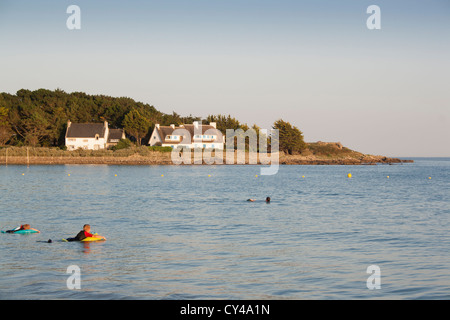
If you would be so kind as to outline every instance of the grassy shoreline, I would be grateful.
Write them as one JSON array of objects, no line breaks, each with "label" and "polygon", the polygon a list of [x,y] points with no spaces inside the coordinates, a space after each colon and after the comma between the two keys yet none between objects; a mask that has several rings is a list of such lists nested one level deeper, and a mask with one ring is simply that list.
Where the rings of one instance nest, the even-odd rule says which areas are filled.
[{"label": "grassy shoreline", "polygon": [[[175,165],[171,157],[171,152],[167,149],[156,149],[143,146],[125,149],[115,150],[85,150],[67,151],[59,148],[31,147],[14,147],[0,148],[0,165],[50,165],[73,164],[95,164],[118,165]],[[284,165],[361,165],[390,164],[412,162],[412,160],[404,160],[380,156],[367,155],[344,148],[337,150],[328,148],[319,152],[313,149],[307,149],[304,153],[296,155],[290,155],[280,152],[279,157],[279,164]],[[253,165],[270,164],[261,160],[253,153],[245,152],[245,165]],[[237,162],[237,152],[235,152],[233,164],[243,164]],[[191,159],[191,164],[198,165],[194,161],[194,152],[192,152]],[[250,162],[249,158],[254,155],[257,162]],[[223,164],[226,165],[226,154],[224,151],[223,158]]]}]

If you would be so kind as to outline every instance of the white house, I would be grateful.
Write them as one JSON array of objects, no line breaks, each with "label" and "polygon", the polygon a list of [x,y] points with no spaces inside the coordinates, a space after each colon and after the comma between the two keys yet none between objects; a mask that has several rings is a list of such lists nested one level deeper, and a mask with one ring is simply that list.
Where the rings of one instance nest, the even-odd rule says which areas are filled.
[{"label": "white house", "polygon": [[117,144],[119,140],[126,138],[123,129],[109,129],[107,120],[103,123],[71,123],[69,120],[68,123],[65,138],[65,144],[68,150],[76,150],[80,148],[88,150],[98,150],[108,148]]},{"label": "white house", "polygon": [[149,145],[152,146],[158,145],[172,147],[172,148],[179,147],[210,149],[224,149],[225,138],[221,132],[216,127],[216,123],[212,122],[208,125],[203,125],[197,121],[192,124],[184,124],[177,127],[173,124],[169,126],[162,126],[156,124],[149,141]]}]

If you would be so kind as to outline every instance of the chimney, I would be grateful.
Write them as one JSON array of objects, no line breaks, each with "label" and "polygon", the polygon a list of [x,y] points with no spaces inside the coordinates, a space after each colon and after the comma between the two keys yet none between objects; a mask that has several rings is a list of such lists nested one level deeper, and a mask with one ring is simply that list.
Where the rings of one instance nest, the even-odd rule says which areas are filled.
[{"label": "chimney", "polygon": [[155,125],[158,130],[160,128],[160,124],[157,124]]},{"label": "chimney", "polygon": [[68,120],[67,127],[68,129],[71,125],[71,121],[69,120]]},{"label": "chimney", "polygon": [[214,127],[216,130],[216,122],[210,122],[210,126]]},{"label": "chimney", "polygon": [[173,129],[175,129],[175,124],[170,124],[170,127]]},{"label": "chimney", "polygon": [[193,124],[195,129],[198,129],[199,127],[199,122],[198,121],[194,121]]}]

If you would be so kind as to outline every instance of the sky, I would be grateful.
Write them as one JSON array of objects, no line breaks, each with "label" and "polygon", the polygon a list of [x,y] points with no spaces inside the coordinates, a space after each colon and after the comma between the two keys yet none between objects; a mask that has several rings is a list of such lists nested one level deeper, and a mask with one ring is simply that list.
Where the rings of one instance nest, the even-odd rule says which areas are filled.
[{"label": "sky", "polygon": [[[276,120],[282,119],[299,128],[307,141],[338,141],[348,148],[369,154],[404,157],[450,157],[450,0],[444,0],[389,0],[160,0],[156,1],[52,0],[0,0],[0,92],[14,93],[23,88],[31,90],[42,88],[53,90],[59,88],[67,92],[81,91],[118,97],[125,96],[154,106],[162,112],[205,117],[211,114],[230,114],[241,122],[269,129]],[[381,13],[381,30],[370,30],[366,24],[370,4],[379,6]],[[71,15],[66,12],[70,5],[80,6],[81,30],[70,30],[65,23]]]}]

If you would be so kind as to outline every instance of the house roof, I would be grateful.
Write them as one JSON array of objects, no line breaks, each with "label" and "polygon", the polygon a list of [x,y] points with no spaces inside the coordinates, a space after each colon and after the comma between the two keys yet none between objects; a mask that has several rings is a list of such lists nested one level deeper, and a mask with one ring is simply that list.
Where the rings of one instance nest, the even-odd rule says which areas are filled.
[{"label": "house roof", "polygon": [[109,142],[112,140],[118,140],[122,139],[123,135],[123,129],[109,129],[108,143]]},{"label": "house roof", "polygon": [[172,144],[177,144],[182,141],[166,141],[166,136],[171,135],[175,130],[180,129],[184,129],[188,131],[190,135],[192,144],[194,141],[194,136],[199,134],[204,135],[208,130],[208,135],[215,135],[216,137],[212,142],[218,143],[222,142],[222,133],[212,125],[199,125],[197,130],[193,124],[185,124],[174,128],[170,126],[160,126],[156,128],[159,135],[164,143],[164,142]]},{"label": "house roof", "polygon": [[69,127],[67,128],[66,137],[69,138],[93,138],[98,134],[100,138],[104,138],[105,136],[106,128],[104,124],[102,123],[85,123],[81,124],[77,123],[71,123]]}]

